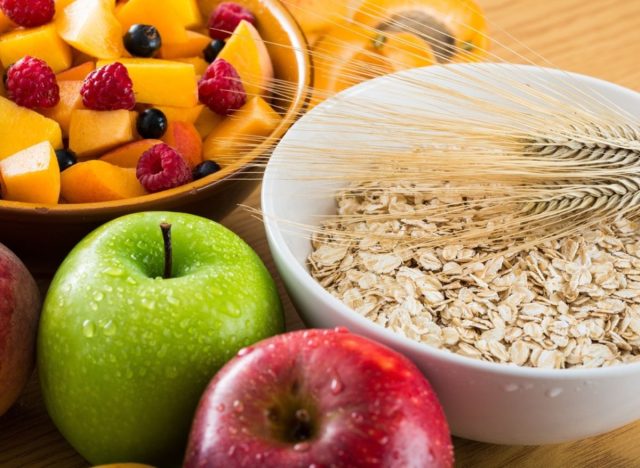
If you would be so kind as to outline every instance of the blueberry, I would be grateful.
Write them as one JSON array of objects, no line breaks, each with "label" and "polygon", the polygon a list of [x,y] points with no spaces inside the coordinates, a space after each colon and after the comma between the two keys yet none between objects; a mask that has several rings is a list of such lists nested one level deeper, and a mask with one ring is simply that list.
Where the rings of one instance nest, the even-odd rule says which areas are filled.
[{"label": "blueberry", "polygon": [[124,45],[126,49],[131,55],[141,57],[152,57],[159,50],[162,45],[161,37],[158,31],[154,26],[140,24],[132,25],[124,37]]},{"label": "blueberry", "polygon": [[61,172],[77,163],[77,159],[76,155],[73,151],[64,149],[60,149],[55,151],[59,167]]},{"label": "blueberry", "polygon": [[164,135],[167,129],[168,123],[167,119],[164,113],[158,109],[154,108],[150,108],[140,114],[137,120],[137,131],[142,138],[149,139],[159,139]]},{"label": "blueberry", "polygon": [[204,57],[207,62],[212,63],[217,57],[224,47],[225,43],[223,40],[215,39],[203,50]]},{"label": "blueberry", "polygon": [[221,167],[215,162],[210,160],[206,160],[198,165],[193,169],[193,179],[198,180],[215,173],[221,170]]}]

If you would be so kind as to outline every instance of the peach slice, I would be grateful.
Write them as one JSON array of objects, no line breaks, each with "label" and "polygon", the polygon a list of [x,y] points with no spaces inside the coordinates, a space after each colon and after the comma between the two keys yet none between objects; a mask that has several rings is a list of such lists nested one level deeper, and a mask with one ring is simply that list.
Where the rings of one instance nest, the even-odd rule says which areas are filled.
[{"label": "peach slice", "polygon": [[203,160],[202,154],[203,144],[199,133],[193,124],[185,122],[170,122],[168,126],[167,131],[161,139],[168,145],[174,148],[185,160],[192,169]]},{"label": "peach slice", "polygon": [[3,33],[11,29],[16,26],[0,9],[0,33]]},{"label": "peach slice", "polygon": [[0,132],[0,160],[15,153],[45,140],[49,141],[54,148],[58,149],[63,147],[62,134],[59,124],[54,120],[47,118],[32,110],[17,105],[13,102],[5,98],[0,97]]},{"label": "peach slice", "polygon": [[254,26],[246,21],[241,21],[218,56],[219,59],[223,59],[232,64],[240,76],[248,97],[266,95],[270,89],[274,74],[273,65],[267,49],[259,33]]},{"label": "peach slice", "polygon": [[160,140],[150,139],[144,139],[127,144],[115,149],[100,157],[101,160],[120,167],[131,168],[136,168],[139,159],[142,155],[145,152],[155,145],[164,143]]},{"label": "peach slice", "polygon": [[43,204],[56,204],[59,200],[61,185],[59,167],[54,149],[48,141],[44,141],[21,151],[0,161],[0,178],[2,182],[2,197],[7,200]]},{"label": "peach slice", "polygon": [[69,69],[59,73],[56,76],[58,82],[65,81],[69,81],[84,80],[88,74],[95,70],[95,62],[91,61],[88,61]]},{"label": "peach slice", "polygon": [[146,192],[136,177],[136,170],[132,168],[124,168],[99,160],[89,160],[91,161],[79,162],[61,173],[61,193],[64,200],[70,203],[82,203],[103,202],[131,198],[144,195]]},{"label": "peach slice", "polygon": [[168,59],[172,59],[198,56],[202,55],[203,51],[211,41],[212,39],[207,35],[192,31],[186,31],[186,41],[182,43],[164,44],[160,50],[159,55],[160,58]]},{"label": "peach slice", "polygon": [[72,112],[69,133],[69,148],[76,153],[79,159],[85,159],[94,157],[116,147],[135,140],[135,130],[137,113],[125,110],[105,111],[97,111],[80,109]]},{"label": "peach slice", "polygon": [[121,26],[114,14],[115,4],[112,0],[75,0],[58,13],[55,24],[59,34],[65,41],[75,48],[93,57],[105,59],[121,57],[124,53],[123,38],[123,32]]},{"label": "peach slice", "polygon": [[56,121],[59,123],[64,138],[69,137],[69,133],[72,111],[84,108],[80,91],[84,81],[76,80],[78,81],[59,81],[60,95],[60,102],[55,107],[48,109],[41,109],[40,112],[47,117]]},{"label": "peach slice", "polygon": [[[194,65],[180,62],[155,59],[137,58],[127,58],[117,60],[126,67],[133,82],[133,87],[137,102],[155,105],[165,105],[179,107],[192,107],[198,105],[198,97],[196,75]],[[97,69],[115,61],[101,61],[97,62]]]},{"label": "peach slice", "polygon": [[38,58],[45,61],[56,73],[69,68],[72,63],[72,56],[71,49],[68,44],[63,41],[58,34],[54,24],[51,23],[40,27],[24,29],[22,28],[17,29],[0,37],[0,59],[2,63],[8,66],[16,62],[23,57],[27,55]]},{"label": "peach slice", "polygon": [[282,120],[281,116],[261,97],[254,97],[235,113],[225,118],[207,137],[203,147],[204,159],[214,160],[223,166],[230,164],[238,157],[258,145],[275,130]]},{"label": "peach slice", "polygon": [[196,76],[197,79],[205,73],[209,65],[203,58],[197,56],[195,57],[177,58],[173,60],[180,62],[193,65]]}]

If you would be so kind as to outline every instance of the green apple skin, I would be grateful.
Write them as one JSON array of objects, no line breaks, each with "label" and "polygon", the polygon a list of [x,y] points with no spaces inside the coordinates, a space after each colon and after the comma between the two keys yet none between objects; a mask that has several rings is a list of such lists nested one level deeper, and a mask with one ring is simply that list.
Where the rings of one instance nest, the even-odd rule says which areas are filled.
[{"label": "green apple skin", "polygon": [[[242,348],[284,331],[282,308],[274,281],[256,253],[235,234],[213,221],[191,215],[167,212],[148,212],[125,216],[110,222],[91,233],[72,250],[55,275],[45,300],[38,338],[38,365],[43,395],[48,412],[63,435],[80,454],[93,464],[129,461],[165,466],[181,459],[199,398],[214,374]],[[163,221],[172,224],[173,278],[163,280],[164,252],[160,226]]]}]

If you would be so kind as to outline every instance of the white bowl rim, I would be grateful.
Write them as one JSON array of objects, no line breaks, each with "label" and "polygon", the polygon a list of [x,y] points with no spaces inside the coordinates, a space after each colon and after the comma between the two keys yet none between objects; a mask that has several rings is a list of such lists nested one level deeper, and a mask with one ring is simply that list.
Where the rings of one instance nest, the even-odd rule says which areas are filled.
[{"label": "white bowl rim", "polygon": [[[323,288],[298,261],[288,246],[280,229],[275,214],[274,198],[270,194],[278,181],[270,178],[273,168],[268,164],[265,171],[261,192],[261,202],[266,233],[272,245],[282,257],[287,266],[300,282],[316,297],[324,301],[342,317],[347,317],[372,332],[370,336],[377,340],[379,335],[392,346],[407,348],[417,354],[426,354],[443,362],[470,368],[492,374],[522,378],[545,378],[559,380],[588,380],[613,378],[633,373],[640,372],[640,362],[594,368],[545,369],[482,361],[421,343],[401,335],[371,321],[350,308]],[[465,63],[438,65],[409,70],[373,79],[354,86],[319,104],[295,123],[273,151],[274,159],[280,147],[287,145],[287,135],[296,132],[298,127],[303,126],[317,114],[367,90],[381,86],[398,75],[411,76],[417,72],[423,73],[427,70],[436,71],[443,68],[492,67],[509,67],[519,71],[525,69],[535,74],[542,73],[561,74],[575,78],[589,85],[597,85],[609,88],[614,92],[638,99],[640,95],[631,89],[597,78],[577,73],[551,68],[531,65],[488,63]]]}]

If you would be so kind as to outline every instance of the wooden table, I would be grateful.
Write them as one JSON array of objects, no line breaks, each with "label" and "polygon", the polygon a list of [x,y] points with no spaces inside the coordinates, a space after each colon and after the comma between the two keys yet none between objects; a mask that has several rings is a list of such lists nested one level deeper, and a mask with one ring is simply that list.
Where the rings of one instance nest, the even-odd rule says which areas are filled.
[{"label": "wooden table", "polygon": [[[509,61],[523,62],[525,58],[541,65],[546,64],[606,79],[640,91],[640,0],[479,0],[490,19],[494,53]],[[614,432],[595,438],[562,445],[537,447],[515,447],[488,445],[459,439],[455,441],[458,467],[580,467],[615,468],[640,467],[640,422]],[[65,468],[84,467],[88,464],[68,445],[56,430],[44,410],[34,379],[20,402],[0,420],[0,467],[58,467]],[[226,225],[244,237],[261,255],[270,268],[275,273],[261,224],[243,211],[238,210],[223,221]],[[286,307],[288,328],[293,329],[303,326],[280,284],[281,293]],[[256,191],[247,203],[259,207],[259,195]],[[536,56],[533,51],[543,55],[545,59]]]}]

